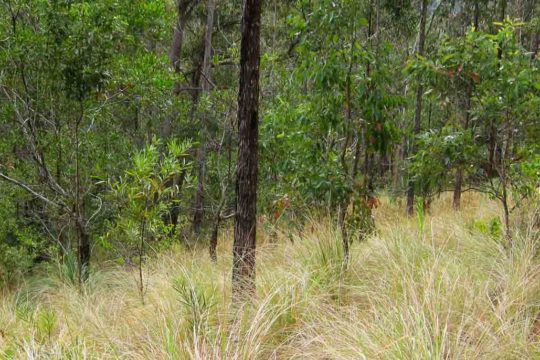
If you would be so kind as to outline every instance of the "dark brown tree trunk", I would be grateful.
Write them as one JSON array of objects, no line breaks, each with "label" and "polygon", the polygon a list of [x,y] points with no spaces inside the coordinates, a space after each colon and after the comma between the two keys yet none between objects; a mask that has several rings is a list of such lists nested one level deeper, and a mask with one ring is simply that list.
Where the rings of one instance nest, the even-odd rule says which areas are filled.
[{"label": "dark brown tree trunk", "polygon": [[348,202],[339,207],[339,213],[338,224],[340,227],[342,237],[343,253],[343,267],[346,269],[348,266],[349,261],[350,245],[348,233],[346,224],[345,220],[347,212]]},{"label": "dark brown tree trunk", "polygon": [[457,211],[460,210],[461,200],[462,187],[463,177],[463,171],[462,166],[458,166],[457,170],[456,168],[455,180],[453,196],[453,209]]},{"label": "dark brown tree trunk", "polygon": [[[463,165],[459,164],[456,170],[453,197],[453,210],[460,210],[461,205],[461,201],[463,178]],[[473,85],[470,85],[468,90],[467,95],[465,106],[465,111],[463,125],[463,130],[467,132],[468,128],[470,115],[472,93]],[[479,20],[479,0],[476,0],[474,6],[474,30],[478,32]]]},{"label": "dark brown tree trunk", "polygon": [[[507,0],[501,0],[500,9],[500,16],[499,21],[502,22],[505,20],[507,3]],[[502,45],[500,42],[498,49],[497,59],[498,58],[500,61],[502,57],[502,50],[503,52]]]},{"label": "dark brown tree trunk", "polygon": [[220,224],[223,218],[222,216],[222,212],[226,202],[228,189],[231,182],[231,174],[232,152],[232,144],[229,132],[227,129],[225,133],[229,133],[227,137],[227,160],[228,162],[227,169],[228,167],[226,179],[222,182],[221,187],[221,196],[214,223],[214,227],[211,236],[209,250],[210,256],[213,262],[217,262],[217,249],[219,230]]},{"label": "dark brown tree trunk", "polygon": [[[139,278],[139,294],[141,298],[142,303],[144,306],[144,286],[143,267],[143,263],[145,247],[144,246],[145,242],[146,228],[147,223],[144,217],[140,225],[140,238],[138,251],[139,253],[139,260],[138,264]],[[148,209],[148,205],[146,202],[145,207],[145,213]]]},{"label": "dark brown tree trunk", "polygon": [[211,72],[212,48],[212,36],[214,24],[214,19],[215,5],[214,0],[208,0],[207,5],[207,18],[205,34],[204,43],[204,53],[202,71],[202,75],[201,88],[204,93],[208,92],[212,89]]},{"label": "dark brown tree trunk", "polygon": [[216,261],[217,263],[217,249],[219,230],[221,219],[220,215],[218,214],[211,236],[210,243],[209,251],[211,260],[215,263]]},{"label": "dark brown tree trunk", "polygon": [[500,170],[499,174],[502,191],[501,196],[501,200],[503,207],[503,215],[505,230],[506,238],[511,246],[512,241],[512,237],[510,225],[510,213],[508,201],[508,179],[506,165],[507,167],[506,160],[508,155],[509,145],[508,135],[502,147],[501,158]]},{"label": "dark brown tree trunk", "polygon": [[487,174],[488,180],[494,176],[496,166],[495,161],[496,163],[496,151],[497,147],[496,142],[496,129],[493,119],[490,123],[489,134],[488,157],[488,161]]},{"label": "dark brown tree trunk", "polygon": [[82,214],[77,211],[76,217],[76,229],[78,244],[78,268],[79,284],[88,279],[91,254],[90,241],[90,235],[87,228],[85,219]]},{"label": "dark brown tree trunk", "polygon": [[481,0],[475,0],[474,7],[474,17],[473,22],[475,31],[479,31],[479,26],[480,10],[479,1]]},{"label": "dark brown tree trunk", "polygon": [[[176,6],[177,16],[175,25],[173,29],[173,35],[171,47],[169,53],[169,60],[174,71],[178,76],[181,72],[181,68],[180,63],[184,37],[185,28],[187,21],[189,12],[189,5],[195,0],[177,0]],[[178,217],[180,212],[177,204],[174,204],[169,207],[168,213],[164,216],[166,225],[173,225],[169,235],[174,235],[176,231],[178,221]],[[173,114],[164,119],[160,127],[160,135],[162,139],[167,139],[171,136],[173,129],[173,123],[177,116],[177,111],[173,109]],[[178,186],[181,190],[185,175],[185,171],[181,174],[175,176],[171,184],[173,186]],[[179,95],[180,82],[174,83],[173,96]]]},{"label": "dark brown tree trunk", "polygon": [[[345,197],[340,207],[338,220],[342,236],[343,252],[344,257],[343,259],[345,269],[348,265],[349,255],[349,238],[345,220],[349,203],[350,203],[353,184],[355,176],[355,172],[358,168],[358,156],[359,148],[357,147],[358,151],[354,151],[357,158],[354,159],[352,173],[350,176],[346,160],[346,155],[351,136],[352,116],[351,93],[351,77],[353,61],[351,56],[349,68],[346,80],[346,111],[347,131],[347,135],[344,143],[343,143],[341,159],[342,165],[342,169],[347,181],[351,182],[351,189]],[[352,49],[355,46],[351,46]]]},{"label": "dark brown tree trunk", "polygon": [[[172,236],[176,233],[178,222],[178,218],[180,214],[180,208],[178,204],[173,201],[168,210],[163,216],[163,220],[166,225],[172,225],[168,236]],[[174,197],[178,200],[180,199],[181,193],[186,175],[186,170],[183,170],[181,173],[174,176],[171,182],[166,185],[176,188],[176,194]],[[182,161],[179,158],[178,161]]]},{"label": "dark brown tree trunk", "polygon": [[[497,159],[496,160],[497,144],[497,131],[496,126],[493,120],[491,120],[490,127],[489,144],[489,148],[488,169],[487,174],[489,178],[493,177],[495,172]],[[501,0],[500,16],[499,19],[501,22],[504,21],[505,15],[506,10],[507,0]],[[503,49],[501,43],[499,43],[498,48],[497,54],[497,58],[499,62],[502,58]]]},{"label": "dark brown tree trunk", "polygon": [[[202,117],[201,140],[197,155],[198,182],[194,208],[193,229],[195,234],[199,235],[203,220],[204,214],[204,191],[206,172],[206,143],[208,135],[208,118],[204,110]],[[212,39],[215,5],[213,0],[208,0],[207,7],[207,18],[204,42],[204,55],[200,83],[203,93],[207,93],[212,89],[211,73]]]},{"label": "dark brown tree trunk", "polygon": [[204,141],[202,141],[197,151],[197,187],[194,204],[193,221],[193,231],[196,236],[200,235],[200,232],[202,225],[204,213],[204,182],[206,170],[206,151]]},{"label": "dark brown tree trunk", "polygon": [[[416,103],[414,124],[412,146],[411,151],[411,155],[415,155],[417,150],[416,141],[416,136],[420,133],[421,127],[422,104],[423,98],[423,86],[419,84],[416,90]],[[424,54],[426,21],[428,4],[427,0],[422,0],[419,34],[418,55],[423,56]],[[415,193],[413,180],[409,179],[408,183],[406,211],[409,216],[413,215],[414,211],[414,201]],[[409,178],[412,176],[409,173]]]},{"label": "dark brown tree trunk", "polygon": [[244,0],[241,34],[240,74],[239,87],[238,108],[239,146],[237,164],[235,226],[234,234],[232,284],[233,296],[237,299],[251,295],[255,289],[256,220],[257,186],[258,152],[258,118],[259,84],[260,41],[261,0]]},{"label": "dark brown tree trunk", "polygon": [[79,285],[88,278],[91,252],[90,247],[90,236],[88,230],[85,214],[85,208],[84,195],[82,191],[80,157],[80,149],[79,132],[81,123],[84,117],[84,109],[82,101],[80,104],[80,114],[75,123],[74,130],[75,152],[75,199],[74,208],[75,224],[78,241],[78,275]]},{"label": "dark brown tree trunk", "polygon": [[513,127],[510,122],[511,117],[507,109],[506,114],[506,118],[504,134],[502,134],[503,139],[501,149],[501,154],[499,176],[501,187],[501,195],[500,199],[503,206],[505,233],[509,245],[512,245],[512,230],[510,226],[510,217],[509,198],[508,189],[509,185],[508,166],[507,159],[511,158],[511,154],[510,154],[512,134]]},{"label": "dark brown tree trunk", "polygon": [[181,69],[180,64],[181,55],[183,44],[184,33],[187,19],[188,11],[188,7],[191,0],[178,0],[177,5],[177,18],[176,23],[173,30],[173,38],[171,48],[169,54],[169,58],[174,69],[176,73],[180,73]]},{"label": "dark brown tree trunk", "polygon": [[[463,164],[458,164],[456,171],[453,198],[453,210],[460,210],[461,202],[462,189],[463,177]],[[470,113],[471,105],[471,101],[473,93],[473,85],[469,85],[468,91],[467,92],[464,111],[465,111],[462,124],[464,133],[468,130],[469,126]]]},{"label": "dark brown tree trunk", "polygon": [[223,194],[219,204],[215,221],[211,236],[210,241],[209,251],[212,262],[217,262],[217,248],[219,231],[219,227],[222,219],[222,215],[221,213],[225,203],[225,194]]}]

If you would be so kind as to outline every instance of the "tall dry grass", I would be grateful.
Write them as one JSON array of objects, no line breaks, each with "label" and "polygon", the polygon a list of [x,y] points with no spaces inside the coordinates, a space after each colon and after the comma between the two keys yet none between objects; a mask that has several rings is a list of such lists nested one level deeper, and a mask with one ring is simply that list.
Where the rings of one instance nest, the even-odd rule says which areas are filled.
[{"label": "tall dry grass", "polygon": [[376,213],[377,233],[365,241],[353,244],[349,269],[343,270],[339,231],[328,217],[312,217],[300,232],[281,229],[275,242],[261,234],[258,251],[256,298],[249,304],[233,307],[230,300],[231,232],[225,232],[220,240],[218,264],[211,263],[205,248],[190,250],[178,247],[158,256],[146,265],[147,289],[144,306],[137,291],[135,270],[111,266],[94,274],[81,291],[72,283],[61,266],[50,266],[47,273],[34,277],[18,289],[0,296],[0,358],[29,359],[513,359],[540,358],[540,265],[537,255],[537,236],[526,212],[516,219],[517,227],[513,247],[508,246],[497,225],[498,206],[477,194],[468,194],[464,200],[464,210],[458,214],[452,211],[447,197],[437,201],[425,219],[403,217],[402,206],[385,200]]}]

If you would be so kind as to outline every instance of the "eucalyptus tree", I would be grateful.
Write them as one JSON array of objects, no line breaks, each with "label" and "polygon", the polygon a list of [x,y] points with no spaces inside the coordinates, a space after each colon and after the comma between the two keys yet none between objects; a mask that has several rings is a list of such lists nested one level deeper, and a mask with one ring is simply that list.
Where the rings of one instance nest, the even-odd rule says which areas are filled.
[{"label": "eucalyptus tree", "polygon": [[400,103],[393,71],[395,67],[394,47],[385,39],[384,26],[391,23],[392,17],[375,1],[364,3],[352,1],[322,1],[315,2],[297,1],[288,21],[291,37],[296,40],[290,65],[281,73],[281,92],[266,113],[266,120],[263,126],[263,158],[269,165],[267,177],[280,179],[283,184],[279,191],[290,195],[295,206],[311,204],[328,207],[339,214],[338,219],[342,231],[344,260],[346,265],[350,240],[363,232],[360,225],[371,222],[371,210],[367,206],[376,186],[377,170],[385,167],[385,159],[397,137],[396,124],[392,119]]},{"label": "eucalyptus tree", "polygon": [[[39,232],[65,255],[71,255],[73,249],[77,255],[80,282],[87,276],[94,232],[102,230],[104,211],[107,207],[102,198],[100,181],[120,170],[133,148],[147,137],[161,117],[158,108],[167,112],[167,104],[158,100],[170,81],[165,62],[161,62],[157,45],[162,39],[163,24],[167,22],[165,8],[128,2],[103,0],[99,1],[69,1],[39,2],[17,1],[3,2],[0,22],[4,35],[0,49],[0,60],[2,67],[0,95],[1,127],[11,129],[2,140],[6,144],[11,143],[14,147],[4,146],[0,154],[2,179],[28,193],[15,199],[14,203],[33,208],[28,212],[39,224]],[[150,82],[148,72],[154,73]]]},{"label": "eucalyptus tree", "polygon": [[[417,147],[416,146],[416,138],[421,130],[422,107],[423,99],[423,87],[421,83],[418,83],[416,88],[415,103],[415,109],[413,133],[413,137],[411,151],[411,155],[415,156]],[[417,57],[423,57],[424,55],[426,34],[426,28],[428,4],[428,0],[422,0],[421,5],[418,39]],[[414,211],[414,204],[415,190],[413,181],[409,178],[407,193],[406,211],[408,215],[412,215]]]},{"label": "eucalyptus tree", "polygon": [[[100,153],[99,148],[89,147],[95,139],[95,129],[99,127],[99,101],[95,100],[104,88],[107,77],[107,64],[112,56],[116,22],[104,14],[114,9],[115,3],[105,1],[97,3],[73,3],[55,2],[50,7],[48,3],[11,2],[2,5],[8,10],[3,20],[11,23],[2,50],[2,60],[5,72],[2,81],[2,110],[6,115],[3,119],[14,126],[13,136],[23,140],[20,154],[1,154],[7,158],[11,158],[14,165],[8,169],[2,169],[2,179],[20,187],[42,202],[45,206],[40,215],[43,225],[64,250],[68,247],[62,234],[66,229],[76,237],[80,281],[86,277],[90,259],[91,241],[90,229],[93,212],[99,210],[99,202],[95,194],[89,170],[93,165],[93,156]],[[89,29],[94,33],[92,37],[86,36]],[[21,165],[32,161],[33,167]]]},{"label": "eucalyptus tree", "polygon": [[[420,150],[413,158],[413,168],[418,184],[432,182],[436,179],[442,180],[441,189],[451,182],[448,176],[453,171],[461,176],[469,188],[484,192],[499,200],[503,209],[503,219],[508,239],[511,239],[510,215],[513,209],[519,206],[520,199],[531,195],[530,184],[526,187],[520,179],[530,177],[525,175],[525,162],[534,167],[537,149],[530,144],[537,131],[537,106],[540,94],[537,83],[539,74],[537,63],[531,63],[529,54],[518,42],[517,31],[518,25],[510,20],[498,24],[499,32],[492,34],[471,30],[462,38],[448,38],[441,43],[438,51],[431,60],[420,59],[409,66],[411,70],[423,78],[430,90],[438,94],[439,106],[450,109],[448,118],[443,119],[443,127],[438,131],[431,131],[421,136]],[[461,191],[461,183],[454,182],[454,192]]]},{"label": "eucalyptus tree", "polygon": [[238,133],[239,139],[238,156],[236,170],[236,200],[233,254],[232,283],[234,295],[239,299],[255,292],[255,270],[257,193],[258,151],[259,98],[260,34],[262,4],[260,0],[245,0],[243,9],[241,33],[240,64],[238,105]]}]

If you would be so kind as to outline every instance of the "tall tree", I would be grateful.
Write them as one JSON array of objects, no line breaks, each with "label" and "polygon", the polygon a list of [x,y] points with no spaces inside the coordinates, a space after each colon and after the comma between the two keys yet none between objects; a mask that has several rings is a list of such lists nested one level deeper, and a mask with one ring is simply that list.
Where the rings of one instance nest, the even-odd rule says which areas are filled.
[{"label": "tall tree", "polygon": [[[463,91],[465,95],[464,101],[460,105],[463,109],[461,125],[463,131],[467,132],[469,128],[471,104],[474,90],[474,81],[469,78],[464,83],[464,87]],[[453,202],[453,206],[454,210],[460,210],[463,180],[463,164],[458,164],[456,171],[454,183]],[[479,21],[479,7],[478,0],[476,0],[475,4],[473,20],[474,31],[478,31]]]},{"label": "tall tree", "polygon": [[[416,152],[416,136],[420,133],[421,125],[422,106],[423,96],[423,87],[421,83],[418,83],[416,91],[416,103],[413,134],[414,138],[412,144],[411,152],[413,156]],[[419,31],[417,56],[423,56],[424,54],[427,10],[428,4],[427,0],[422,0]],[[415,195],[414,182],[410,179],[408,182],[406,211],[408,215],[412,215],[414,211],[414,199]]]},{"label": "tall tree", "polygon": [[256,232],[257,175],[258,165],[258,127],[260,40],[261,0],[245,0],[242,19],[241,34],[240,74],[239,83],[238,110],[239,146],[236,173],[236,205],[233,253],[232,287],[234,296],[238,298],[251,294],[255,291],[255,266]]},{"label": "tall tree", "polygon": [[[202,223],[204,212],[204,186],[206,170],[206,144],[208,128],[206,112],[202,116],[203,123],[201,127],[201,139],[199,148],[197,152],[198,182],[195,200],[194,209],[193,227],[195,234],[199,234]],[[203,94],[207,94],[212,89],[211,74],[212,40],[215,6],[214,0],[208,0],[207,5],[207,16],[204,43],[204,52],[200,83]]]}]

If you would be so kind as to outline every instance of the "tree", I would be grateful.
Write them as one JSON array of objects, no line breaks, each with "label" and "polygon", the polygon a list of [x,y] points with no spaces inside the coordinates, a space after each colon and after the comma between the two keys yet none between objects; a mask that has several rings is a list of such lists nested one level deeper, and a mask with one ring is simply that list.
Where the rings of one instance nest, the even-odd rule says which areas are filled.
[{"label": "tree", "polygon": [[[424,52],[426,32],[426,21],[428,4],[427,0],[422,0],[422,3],[420,19],[420,24],[418,40],[418,49],[417,53],[420,57],[424,56]],[[423,85],[418,83],[416,91],[416,102],[413,135],[415,138],[420,133],[421,127],[422,106],[423,96]],[[408,216],[412,215],[414,211],[414,197],[415,195],[413,182],[411,178],[408,183],[406,209]],[[416,138],[413,139],[411,153],[413,157],[416,152]]]},{"label": "tree", "polygon": [[[199,235],[204,213],[204,187],[206,172],[206,143],[208,135],[208,115],[205,110],[201,116],[202,120],[201,133],[201,140],[197,152],[198,182],[194,206],[193,227],[195,235]],[[207,16],[204,40],[204,52],[202,68],[200,79],[200,85],[203,95],[208,94],[212,87],[211,74],[212,39],[215,5],[213,0],[208,0],[207,7]]]},{"label": "tree", "polygon": [[145,247],[151,238],[160,238],[162,234],[168,234],[172,225],[163,222],[163,214],[171,207],[170,203],[174,203],[178,193],[182,190],[177,186],[169,186],[171,180],[192,166],[188,159],[188,151],[191,146],[189,142],[179,143],[170,140],[165,147],[158,140],[154,139],[153,143],[147,145],[145,149],[134,154],[133,159],[133,167],[125,172],[124,176],[111,184],[112,194],[111,198],[118,207],[117,216],[106,238],[112,239],[125,239],[122,245],[129,250],[123,257],[131,262],[131,253],[133,249],[138,253],[139,291],[143,304],[145,289],[143,274],[143,264],[146,254]]},{"label": "tree", "polygon": [[239,145],[236,172],[236,197],[232,282],[233,292],[237,298],[252,294],[255,290],[256,221],[257,189],[258,152],[259,88],[260,43],[261,0],[246,0],[244,4],[241,29],[240,69],[238,104],[238,129]]}]

